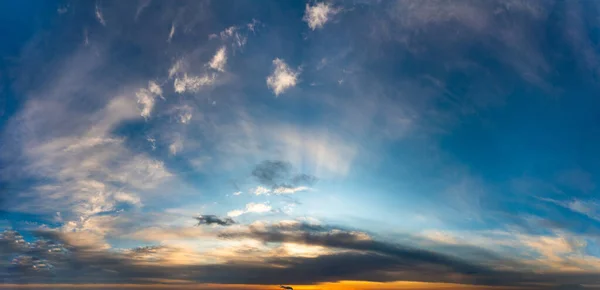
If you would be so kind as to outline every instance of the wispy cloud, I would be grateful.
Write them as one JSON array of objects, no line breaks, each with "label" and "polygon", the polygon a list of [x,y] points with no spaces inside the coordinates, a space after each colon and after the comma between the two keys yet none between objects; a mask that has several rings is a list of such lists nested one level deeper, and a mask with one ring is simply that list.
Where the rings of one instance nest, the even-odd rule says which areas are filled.
[{"label": "wispy cloud", "polygon": [[296,86],[300,72],[296,70],[291,69],[283,60],[277,58],[273,60],[274,69],[272,74],[267,77],[267,86],[278,96],[290,88]]},{"label": "wispy cloud", "polygon": [[95,13],[96,17],[100,24],[103,24],[101,25],[106,26],[106,23],[100,7],[98,3],[99,2],[96,2],[95,9]]},{"label": "wispy cloud", "polygon": [[263,203],[248,203],[245,208],[246,209],[240,210],[235,210],[228,212],[227,216],[231,217],[235,217],[248,213],[263,213],[268,212],[272,210],[272,208],[270,205]]},{"label": "wispy cloud", "polygon": [[175,33],[175,28],[176,30],[175,23],[172,23],[171,26],[167,41],[167,42],[171,42],[172,39]]}]

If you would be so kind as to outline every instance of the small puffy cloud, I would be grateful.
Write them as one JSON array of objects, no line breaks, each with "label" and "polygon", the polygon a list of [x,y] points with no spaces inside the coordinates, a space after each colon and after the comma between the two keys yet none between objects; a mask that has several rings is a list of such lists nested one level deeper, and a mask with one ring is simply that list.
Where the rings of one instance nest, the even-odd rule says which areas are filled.
[{"label": "small puffy cloud", "polygon": [[201,216],[193,217],[198,221],[198,225],[215,225],[226,226],[230,226],[236,223],[234,220],[229,217],[225,218],[222,218],[215,215],[199,215]]},{"label": "small puffy cloud", "polygon": [[217,51],[209,63],[210,68],[211,68],[218,71],[224,71],[224,68],[227,61],[226,49],[224,46],[217,50]]},{"label": "small puffy cloud", "polygon": [[106,22],[105,21],[101,10],[98,4],[99,3],[96,3],[95,10],[95,14],[98,21],[104,26],[106,26]]},{"label": "small puffy cloud", "polygon": [[311,7],[308,3],[306,6],[305,15],[304,13],[303,21],[307,22],[308,26],[313,30],[321,28],[325,25],[325,23],[329,21],[330,17],[338,13],[340,10],[325,3],[318,3]]},{"label": "small puffy cloud", "polygon": [[189,76],[185,74],[180,78],[176,78],[174,82],[174,88],[175,92],[179,93],[190,92],[197,92],[202,87],[210,85],[214,83],[215,79],[214,75],[205,75],[200,77],[194,76]]},{"label": "small puffy cloud", "polygon": [[267,76],[267,85],[275,94],[277,96],[285,91],[290,88],[296,86],[300,72],[296,70],[291,69],[283,60],[277,58],[273,60],[274,70],[271,75]]},{"label": "small puffy cloud", "polygon": [[270,205],[262,203],[248,203],[245,208],[244,210],[236,210],[230,211],[227,215],[230,217],[235,217],[248,213],[263,213],[268,212],[272,210],[272,208]]},{"label": "small puffy cloud", "polygon": [[140,115],[147,119],[150,115],[154,107],[156,97],[162,97],[162,90],[160,86],[154,81],[150,81],[148,87],[139,90],[136,94],[137,99],[137,103],[141,106],[141,110]]},{"label": "small puffy cloud", "polygon": [[243,194],[242,193],[241,191],[237,191],[232,194],[236,196]]}]

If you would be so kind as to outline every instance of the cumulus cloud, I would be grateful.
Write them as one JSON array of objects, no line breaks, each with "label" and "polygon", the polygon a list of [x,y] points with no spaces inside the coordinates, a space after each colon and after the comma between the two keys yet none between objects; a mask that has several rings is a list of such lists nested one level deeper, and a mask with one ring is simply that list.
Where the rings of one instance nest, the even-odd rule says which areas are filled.
[{"label": "cumulus cloud", "polygon": [[267,85],[274,93],[277,96],[283,93],[290,88],[296,86],[300,72],[299,70],[295,70],[289,67],[283,60],[277,58],[273,60],[274,69],[271,75],[267,76]]},{"label": "cumulus cloud", "polygon": [[217,51],[209,63],[209,65],[212,69],[223,72],[227,61],[226,48],[222,47],[217,50]]},{"label": "cumulus cloud", "polygon": [[230,217],[235,217],[248,213],[264,213],[268,212],[272,210],[272,208],[270,205],[263,203],[248,203],[245,208],[244,210],[234,210],[229,212],[228,215]]},{"label": "cumulus cloud", "polygon": [[199,215],[201,216],[193,217],[198,221],[198,225],[215,225],[226,226],[230,226],[236,223],[234,220],[228,217],[224,218],[221,218],[215,215]]},{"label": "cumulus cloud", "polygon": [[340,10],[326,3],[320,2],[311,7],[308,3],[306,6],[305,15],[304,13],[303,21],[307,22],[308,26],[313,30],[321,28],[328,22],[330,18],[339,12]]}]

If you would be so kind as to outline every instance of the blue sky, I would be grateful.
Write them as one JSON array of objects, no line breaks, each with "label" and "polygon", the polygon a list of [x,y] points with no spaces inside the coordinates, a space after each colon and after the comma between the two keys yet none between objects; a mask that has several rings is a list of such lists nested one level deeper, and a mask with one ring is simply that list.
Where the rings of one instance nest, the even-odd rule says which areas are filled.
[{"label": "blue sky", "polygon": [[[600,169],[599,104],[599,5],[589,1],[194,1],[139,1],[30,1],[0,3],[0,178],[0,225],[6,229],[0,238],[0,273],[6,283],[148,283],[159,279],[192,283],[251,284],[314,284],[347,280],[435,282],[541,289],[567,287],[600,287],[596,274],[600,269],[600,202],[596,197]],[[43,251],[57,248],[60,255]],[[174,273],[185,268],[190,274]]]}]

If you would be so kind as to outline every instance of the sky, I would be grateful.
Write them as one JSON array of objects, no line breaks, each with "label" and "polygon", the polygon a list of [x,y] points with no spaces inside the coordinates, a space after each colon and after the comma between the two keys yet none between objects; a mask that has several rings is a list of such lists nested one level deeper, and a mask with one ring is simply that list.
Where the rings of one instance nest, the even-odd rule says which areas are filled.
[{"label": "sky", "polygon": [[600,288],[600,129],[600,1],[337,0],[93,1],[0,1],[0,270],[1,288],[190,289],[280,289],[280,285],[306,290],[373,289],[575,290]]}]

